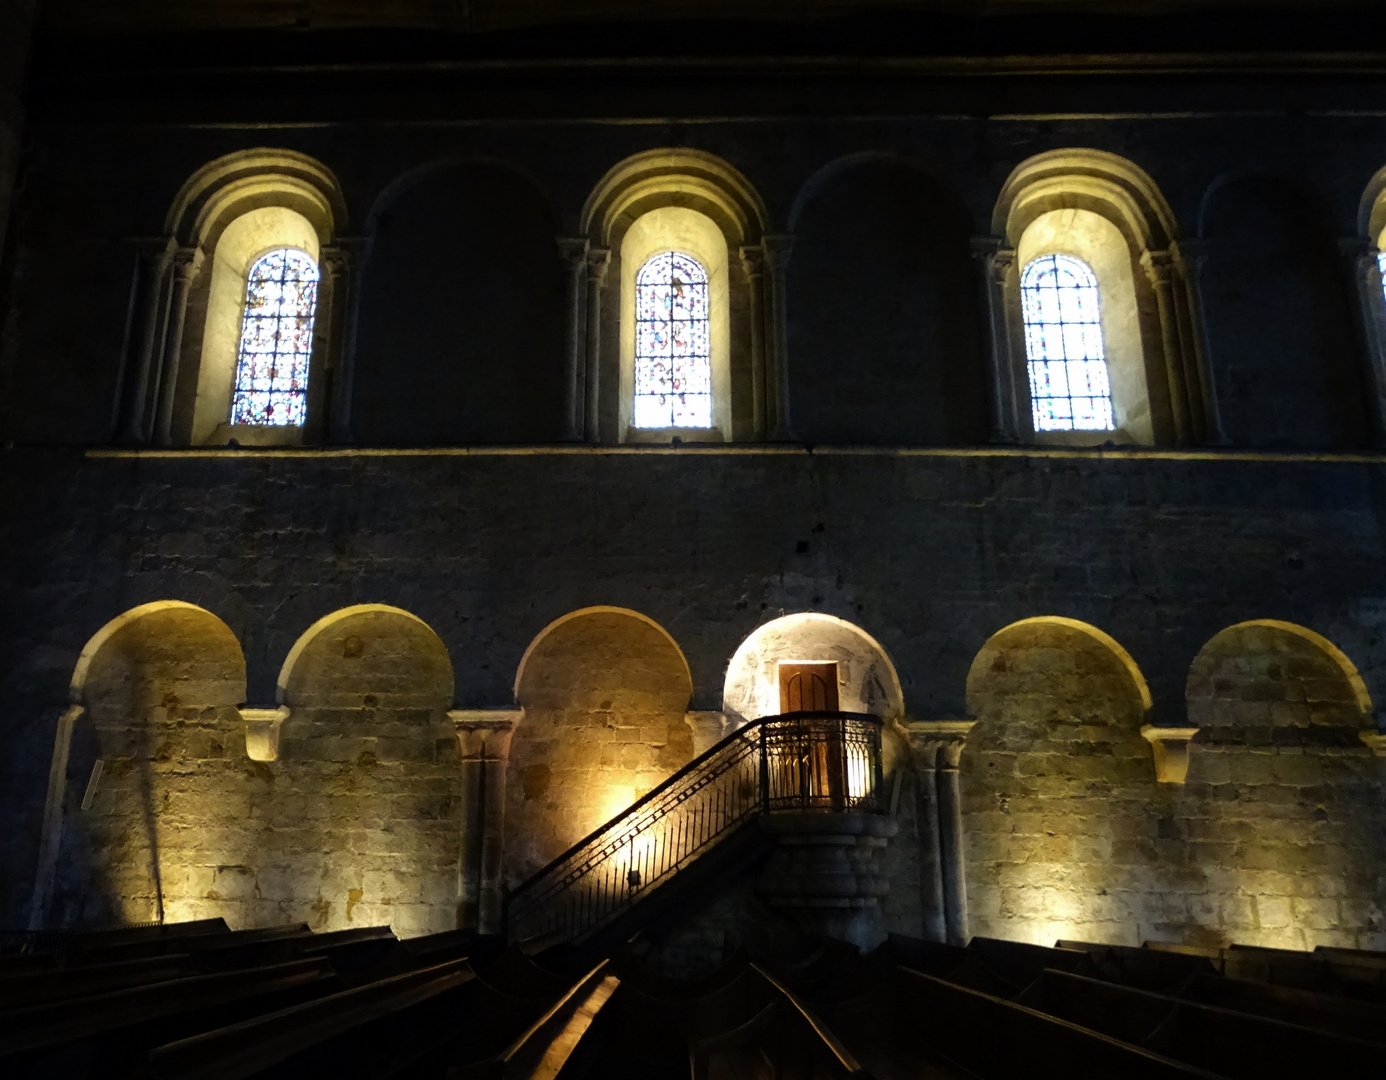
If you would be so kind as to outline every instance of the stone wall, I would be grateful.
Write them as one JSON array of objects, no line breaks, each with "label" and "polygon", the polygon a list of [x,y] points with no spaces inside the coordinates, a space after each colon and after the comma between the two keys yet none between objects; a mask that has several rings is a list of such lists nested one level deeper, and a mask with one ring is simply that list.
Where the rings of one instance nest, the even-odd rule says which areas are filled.
[{"label": "stone wall", "polygon": [[[399,454],[257,452],[100,457],[55,450],[6,450],[0,498],[26,511],[0,520],[0,652],[9,718],[3,763],[5,923],[22,921],[33,889],[49,763],[79,654],[103,623],[145,602],[182,599],[218,616],[244,652],[247,686],[178,696],[190,711],[151,720],[161,736],[137,770],[220,794],[169,805],[199,827],[239,822],[221,851],[176,856],[189,865],[254,867],[165,896],[167,905],[216,892],[230,918],[318,918],[318,879],[330,926],[395,918],[382,901],[418,903],[416,928],[445,917],[437,893],[453,880],[461,813],[453,807],[457,746],[442,709],[511,707],[524,654],[547,624],[595,604],[620,605],[647,618],[563,622],[538,640],[523,667],[505,852],[514,873],[548,858],[600,820],[591,781],[612,785],[618,744],[626,801],[692,757],[685,709],[719,710],[731,659],[757,627],[795,610],[831,613],[871,634],[898,673],[907,718],[980,718],[962,763],[977,932],[1207,936],[1226,919],[1229,937],[1267,941],[1372,941],[1384,766],[1356,737],[1369,723],[1332,672],[1309,679],[1325,722],[1299,727],[1310,705],[1272,705],[1303,751],[1258,719],[1277,683],[1269,668],[1248,668],[1248,687],[1202,704],[1193,660],[1221,630],[1267,614],[1325,635],[1353,661],[1374,701],[1382,695],[1386,583],[1378,531],[1378,461],[1100,453],[678,451],[649,450]],[[892,889],[884,908],[892,930],[920,919],[912,778],[902,773],[902,834],[890,847]],[[991,636],[1021,619],[1058,614],[1102,629],[1125,648],[1151,688],[1147,715],[1124,667],[1080,632],[1023,645]],[[1156,784],[1142,719],[1201,725],[1186,788]],[[274,705],[282,683],[289,708],[278,762],[250,762],[234,705]],[[282,682],[286,658],[323,617],[360,603],[392,605],[427,623],[403,617],[379,641],[348,622],[307,642]],[[425,843],[433,860],[404,891],[387,882],[383,852],[356,843],[387,804],[397,862]],[[1249,922],[1232,907],[1262,894],[1291,900],[1292,923]],[[281,866],[302,842],[311,889],[281,888],[260,867]],[[1058,915],[1046,893],[1106,905],[1101,916]],[[168,689],[149,675],[133,721],[144,726]],[[80,800],[95,752],[73,753],[69,799]],[[526,773],[547,764],[548,789],[526,801]],[[140,873],[138,820],[132,816],[129,866]],[[1090,891],[1075,876],[1096,865],[1107,878]],[[1003,916],[998,888],[1029,897]],[[300,822],[309,784],[322,817]],[[288,831],[261,852],[260,824]],[[187,828],[160,842],[166,853],[197,834]],[[159,742],[176,738],[169,762],[153,761]],[[1244,717],[1224,732],[1206,716]],[[1313,929],[1331,907],[1338,929]],[[352,852],[330,868],[321,851]],[[147,887],[128,888],[147,914]]]},{"label": "stone wall", "polygon": [[1199,654],[1189,675],[1189,722],[1202,728],[1191,747],[1187,785],[1158,784],[1140,728],[1146,712],[1138,673],[1101,638],[1074,626],[1034,620],[1000,632],[980,652],[969,679],[969,702],[979,720],[963,756],[968,883],[973,933],[1048,944],[1060,938],[1132,944],[1154,940],[1222,946],[1232,942],[1297,949],[1325,945],[1380,949],[1386,938],[1381,897],[1386,881],[1382,766],[1358,737],[1371,720],[1339,661],[1301,631],[1257,623],[1220,632]]},{"label": "stone wall", "polygon": [[686,660],[664,631],[632,612],[598,609],[573,615],[545,631],[528,651],[517,679],[516,696],[525,713],[512,738],[506,789],[506,862],[510,885],[518,883],[648,792],[693,758],[693,740],[684,718],[692,691]]}]

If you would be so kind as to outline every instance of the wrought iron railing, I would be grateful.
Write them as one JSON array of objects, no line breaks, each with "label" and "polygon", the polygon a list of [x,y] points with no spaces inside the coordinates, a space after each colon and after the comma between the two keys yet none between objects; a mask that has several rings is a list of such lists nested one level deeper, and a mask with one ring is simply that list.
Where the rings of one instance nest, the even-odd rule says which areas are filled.
[{"label": "wrought iron railing", "polygon": [[871,715],[839,712],[800,712],[758,719],[737,730],[513,890],[506,900],[506,929],[512,940],[552,933],[576,941],[609,923],[639,899],[760,814],[795,811],[881,813],[881,720]]}]

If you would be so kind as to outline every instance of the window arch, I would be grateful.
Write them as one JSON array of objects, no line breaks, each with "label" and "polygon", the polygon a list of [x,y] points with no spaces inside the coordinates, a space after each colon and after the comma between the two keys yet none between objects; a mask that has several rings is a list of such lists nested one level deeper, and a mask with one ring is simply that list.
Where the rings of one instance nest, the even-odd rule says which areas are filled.
[{"label": "window arch", "polygon": [[305,418],[313,326],[315,321],[319,272],[316,262],[306,252],[292,248],[280,248],[261,255],[250,267],[246,277],[244,306],[229,424],[264,426],[302,426]]},{"label": "window arch", "polygon": [[1047,254],[1030,261],[1021,274],[1021,296],[1033,423],[1035,431],[1109,431],[1115,428],[1110,383],[1105,354],[1098,279],[1087,263],[1067,254]]},{"label": "window arch", "polygon": [[709,276],[703,264],[693,256],[676,251],[667,251],[650,256],[637,272],[635,284],[635,355],[633,425],[638,428],[710,428],[712,424],[712,390]]}]

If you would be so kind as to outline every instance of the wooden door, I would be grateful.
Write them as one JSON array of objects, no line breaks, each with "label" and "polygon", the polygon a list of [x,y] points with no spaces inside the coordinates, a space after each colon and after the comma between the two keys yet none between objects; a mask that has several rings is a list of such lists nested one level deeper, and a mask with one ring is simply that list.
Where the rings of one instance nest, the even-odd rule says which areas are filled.
[{"label": "wooden door", "polygon": [[780,713],[804,711],[829,712],[839,709],[837,666],[836,662],[814,662],[810,663],[783,663],[779,665],[780,697]]},{"label": "wooden door", "polygon": [[[840,723],[833,719],[817,719],[804,722],[794,770],[797,774],[795,787],[806,805],[841,810],[845,804],[844,758]],[[836,712],[839,708],[837,663],[832,662],[784,663],[779,665],[781,712]]]}]

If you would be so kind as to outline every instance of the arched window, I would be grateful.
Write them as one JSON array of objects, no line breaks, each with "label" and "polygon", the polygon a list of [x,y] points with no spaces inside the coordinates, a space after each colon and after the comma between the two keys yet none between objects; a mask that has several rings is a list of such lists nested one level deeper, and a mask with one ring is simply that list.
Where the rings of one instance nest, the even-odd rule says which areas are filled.
[{"label": "arched window", "polygon": [[266,252],[252,264],[247,275],[244,310],[230,414],[231,424],[267,426],[302,426],[306,411],[306,396],[319,275],[317,264],[305,252],[288,247]]},{"label": "arched window", "polygon": [[1115,429],[1111,392],[1104,348],[1097,279],[1088,265],[1069,255],[1049,254],[1032,260],[1021,275],[1022,306],[1034,427],[1036,431],[1099,431]]},{"label": "arched window", "polygon": [[638,428],[708,428],[712,426],[711,363],[708,274],[701,262],[681,252],[667,251],[648,258],[636,275],[635,317],[636,321],[633,425]]},{"label": "arched window", "polygon": [[1386,294],[1386,252],[1381,252],[1377,257],[1378,267],[1382,280],[1383,293]]}]

